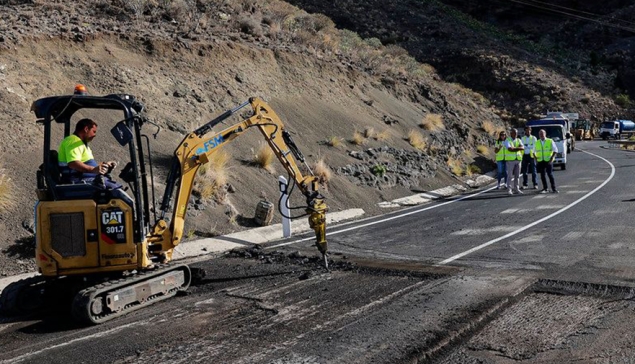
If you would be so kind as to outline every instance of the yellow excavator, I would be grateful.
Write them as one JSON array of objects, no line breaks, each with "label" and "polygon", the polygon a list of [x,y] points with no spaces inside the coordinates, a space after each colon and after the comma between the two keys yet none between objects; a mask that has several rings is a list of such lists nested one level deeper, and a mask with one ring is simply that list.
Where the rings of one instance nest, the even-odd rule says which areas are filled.
[{"label": "yellow excavator", "polygon": [[[325,234],[325,216],[327,209],[324,198],[318,191],[318,179],[313,175],[304,158],[276,113],[261,99],[253,98],[222,114],[187,135],[174,152],[162,201],[156,214],[154,207],[154,181],[149,137],[141,132],[144,125],[153,123],[144,115],[144,105],[131,95],[125,94],[94,96],[79,94],[49,97],[36,100],[31,107],[44,130],[43,163],[37,175],[38,201],[35,208],[36,234],[36,262],[40,275],[8,285],[0,295],[0,313],[23,313],[46,304],[47,300],[56,295],[72,296],[72,314],[79,322],[98,324],[173,296],[189,287],[192,277],[191,269],[185,264],[171,263],[173,251],[183,239],[184,222],[197,170],[210,161],[211,155],[252,127],[258,129],[295,184],[306,198],[309,223],[316,235],[316,244],[326,263],[327,245]],[[73,115],[86,109],[119,110],[124,116],[111,130],[111,134],[130,158],[118,177],[128,185],[131,197],[121,185],[108,187],[98,178],[91,183],[65,183],[58,168],[57,152],[51,148],[52,127],[63,128],[64,137],[70,134]],[[252,108],[251,116],[210,136],[213,127],[248,106]],[[308,171],[307,176],[301,172],[298,162],[302,162]]]}]

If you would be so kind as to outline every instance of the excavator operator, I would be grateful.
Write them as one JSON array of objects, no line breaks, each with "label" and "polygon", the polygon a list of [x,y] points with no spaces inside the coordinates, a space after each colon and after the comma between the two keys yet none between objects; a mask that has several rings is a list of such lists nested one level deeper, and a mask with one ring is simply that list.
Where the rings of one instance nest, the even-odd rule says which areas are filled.
[{"label": "excavator operator", "polygon": [[[89,146],[89,142],[95,138],[97,131],[97,124],[93,119],[84,118],[77,122],[74,133],[63,139],[58,149],[58,165],[59,165],[63,183],[92,183],[96,177],[106,174],[116,166],[116,162],[112,161],[97,163]],[[117,184],[104,178],[105,187],[116,188]]]}]

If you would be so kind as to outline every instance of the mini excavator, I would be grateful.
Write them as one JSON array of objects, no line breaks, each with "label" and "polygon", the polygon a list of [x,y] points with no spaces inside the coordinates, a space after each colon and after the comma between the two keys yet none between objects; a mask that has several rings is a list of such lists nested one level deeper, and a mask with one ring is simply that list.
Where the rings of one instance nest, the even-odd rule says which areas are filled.
[{"label": "mini excavator", "polygon": [[[252,98],[238,106],[225,112],[187,135],[174,152],[163,198],[158,211],[154,210],[154,181],[149,137],[142,133],[142,126],[153,123],[144,115],[144,105],[132,95],[122,94],[91,96],[82,91],[71,95],[48,97],[36,100],[31,106],[38,123],[44,127],[43,163],[37,174],[38,201],[35,208],[36,236],[35,258],[40,275],[13,283],[5,288],[0,295],[0,312],[18,314],[45,307],[50,298],[62,294],[70,304],[74,318],[88,324],[98,324],[173,296],[189,287],[193,273],[187,265],[171,262],[174,249],[182,240],[186,214],[197,170],[209,161],[214,153],[252,127],[258,129],[295,184],[306,198],[306,210],[310,226],[316,233],[316,245],[326,264],[327,244],[325,234],[325,215],[327,208],[323,197],[318,191],[318,182],[279,117],[262,99]],[[64,129],[64,136],[70,135],[72,116],[83,109],[117,110],[123,112],[123,118],[111,130],[111,135],[130,158],[118,177],[128,185],[132,197],[120,187],[108,188],[102,183],[63,183],[58,167],[57,152],[51,148],[53,126]],[[241,121],[209,136],[212,128],[250,105],[253,112]],[[303,163],[308,175],[302,173],[298,162]]]}]

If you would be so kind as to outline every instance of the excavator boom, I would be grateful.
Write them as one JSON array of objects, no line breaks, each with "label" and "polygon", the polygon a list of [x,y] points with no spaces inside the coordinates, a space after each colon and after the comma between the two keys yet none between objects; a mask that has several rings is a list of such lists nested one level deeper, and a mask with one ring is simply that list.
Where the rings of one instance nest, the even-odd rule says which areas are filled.
[{"label": "excavator boom", "polygon": [[[148,242],[153,245],[160,245],[160,249],[152,250],[164,255],[166,262],[171,259],[172,250],[179,244],[183,236],[184,221],[194,182],[198,169],[210,161],[212,155],[223,146],[241,135],[248,129],[254,127],[258,129],[277,158],[305,197],[307,202],[307,212],[309,216],[309,224],[316,234],[316,247],[325,256],[328,249],[325,234],[326,214],[327,208],[324,198],[318,191],[318,180],[306,165],[309,175],[302,174],[297,162],[306,163],[304,157],[276,113],[260,98],[251,98],[250,100],[226,112],[187,135],[176,149],[171,170],[168,177],[166,190],[161,207],[161,218],[152,229]],[[246,106],[251,106],[254,115],[210,136],[206,136],[213,127],[233,115]],[[164,219],[174,195],[172,219],[169,225]]]}]

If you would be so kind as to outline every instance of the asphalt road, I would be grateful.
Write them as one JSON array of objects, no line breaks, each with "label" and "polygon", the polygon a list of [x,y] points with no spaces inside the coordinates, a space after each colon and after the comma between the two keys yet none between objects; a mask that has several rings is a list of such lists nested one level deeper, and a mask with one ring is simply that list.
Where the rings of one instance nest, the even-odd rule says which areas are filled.
[{"label": "asphalt road", "polygon": [[589,358],[591,354],[580,347],[594,347],[596,359],[634,360],[630,329],[635,322],[635,314],[630,302],[635,274],[635,250],[630,227],[635,205],[635,192],[630,181],[635,164],[635,153],[602,148],[605,142],[579,142],[566,170],[554,172],[560,194],[540,194],[533,190],[514,196],[489,188],[426,205],[398,211],[378,217],[329,228],[328,236],[334,262],[331,273],[321,268],[309,241],[285,241],[285,246],[256,251],[252,257],[224,257],[195,264],[207,270],[207,278],[195,284],[186,296],[177,297],[96,327],[78,327],[63,310],[29,317],[0,318],[0,362],[88,362],[341,363],[441,361],[446,362],[476,362],[563,361]]},{"label": "asphalt road", "polygon": [[350,227],[333,229],[329,238],[331,250],[363,256],[421,262],[432,265],[495,269],[517,269],[540,272],[541,277],[611,283],[632,282],[635,272],[632,268],[635,257],[631,226],[635,210],[635,189],[632,182],[635,169],[635,153],[605,148],[606,142],[588,141],[577,143],[578,148],[570,156],[570,165],[564,172],[557,168],[554,174],[559,194],[540,194],[538,190],[525,190],[523,195],[509,196],[505,190],[497,190],[490,187],[478,193],[454,197],[450,200],[412,208],[377,218],[367,220],[360,228]]}]

